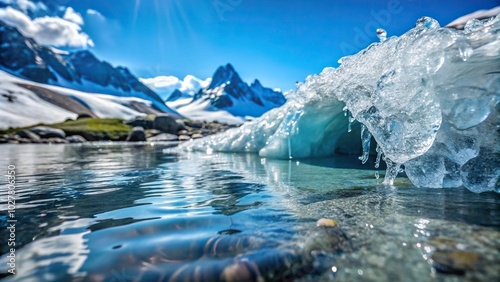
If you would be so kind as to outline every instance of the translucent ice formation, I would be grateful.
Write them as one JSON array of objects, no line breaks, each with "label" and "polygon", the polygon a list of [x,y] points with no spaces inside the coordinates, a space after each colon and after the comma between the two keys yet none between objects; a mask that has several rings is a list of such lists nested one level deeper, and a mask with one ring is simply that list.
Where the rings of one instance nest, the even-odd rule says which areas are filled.
[{"label": "translucent ice formation", "polygon": [[288,103],[267,113],[261,118],[245,124],[239,128],[185,145],[191,149],[222,151],[254,152],[264,157],[291,159],[334,155],[340,139],[344,142],[360,138],[358,134],[342,139],[350,123],[344,115],[344,106],[347,114],[361,124],[362,150],[361,161],[365,162],[369,153],[371,135],[377,143],[377,166],[382,154],[387,165],[385,183],[391,184],[403,165],[410,180],[419,187],[455,187],[463,185],[474,192],[491,191],[500,192],[499,184],[500,168],[499,132],[500,64],[500,16],[484,21],[472,20],[461,30],[441,28],[438,22],[428,17],[419,18],[415,27],[399,37],[383,38],[355,55],[342,58],[340,68],[324,68],[321,74],[309,76],[294,92],[288,94]]}]

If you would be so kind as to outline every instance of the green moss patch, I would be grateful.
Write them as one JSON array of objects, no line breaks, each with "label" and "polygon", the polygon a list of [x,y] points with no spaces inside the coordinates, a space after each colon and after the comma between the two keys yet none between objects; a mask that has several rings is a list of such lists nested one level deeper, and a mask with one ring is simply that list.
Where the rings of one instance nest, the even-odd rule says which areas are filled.
[{"label": "green moss patch", "polygon": [[61,129],[66,132],[67,135],[81,135],[90,141],[101,140],[125,140],[131,129],[131,127],[125,124],[122,119],[114,118],[105,119],[91,118],[83,118],[85,119],[72,120],[60,123],[49,125],[51,127]]},{"label": "green moss patch", "polygon": [[[60,123],[46,125],[44,124],[39,124],[40,126],[44,126],[61,129],[69,136],[74,135],[80,135],[89,141],[108,140],[118,141],[125,140],[132,127],[124,123],[122,119],[116,118],[107,118],[103,119],[95,118],[82,118],[84,119],[70,120]],[[0,134],[13,134],[24,129],[29,129],[36,126],[29,126],[31,127],[11,128],[7,130],[0,131]]]}]

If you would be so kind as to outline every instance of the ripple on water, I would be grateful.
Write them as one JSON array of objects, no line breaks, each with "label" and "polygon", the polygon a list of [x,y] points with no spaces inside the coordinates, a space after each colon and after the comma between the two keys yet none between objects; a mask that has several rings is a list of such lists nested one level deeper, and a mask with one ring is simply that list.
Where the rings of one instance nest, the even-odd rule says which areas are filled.
[{"label": "ripple on water", "polygon": [[[395,187],[380,186],[370,170],[350,169],[345,161],[306,160],[299,162],[263,160],[253,155],[162,154],[162,147],[109,145],[101,147],[93,144],[88,146],[10,146],[8,150],[0,151],[0,161],[14,162],[19,169],[18,200],[16,214],[19,223],[17,253],[19,274],[16,279],[33,279],[50,281],[131,279],[136,278],[148,281],[169,277],[212,280],[245,278],[256,279],[256,269],[269,280],[302,278],[306,281],[353,281],[362,279],[382,281],[408,279],[423,281],[435,278],[446,280],[468,278],[495,281],[494,266],[500,263],[498,252],[500,221],[500,198],[495,194],[474,194],[462,189],[418,189],[397,178]],[[441,248],[441,258],[448,258],[447,254],[461,253],[441,246],[444,238],[449,238],[468,253],[480,254],[482,264],[476,269],[466,269],[463,277],[452,277],[436,272],[430,259],[435,248]],[[312,235],[318,218],[334,218],[348,238],[348,247],[340,254],[335,251],[315,251],[305,255],[301,250],[311,242],[319,242]],[[441,265],[462,269],[458,261],[447,264],[440,261]],[[1,215],[0,222],[5,227],[8,219]],[[0,197],[0,205],[6,205],[6,199]],[[7,252],[6,246],[0,246],[3,254]],[[8,235],[3,227],[0,236]],[[5,266],[3,255],[0,265]]]}]

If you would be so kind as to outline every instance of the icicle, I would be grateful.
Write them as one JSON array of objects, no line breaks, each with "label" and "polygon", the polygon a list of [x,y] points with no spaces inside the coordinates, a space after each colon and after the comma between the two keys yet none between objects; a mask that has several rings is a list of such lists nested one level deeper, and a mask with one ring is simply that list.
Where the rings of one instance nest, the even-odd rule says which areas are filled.
[{"label": "icicle", "polygon": [[369,157],[370,145],[371,138],[372,136],[371,134],[364,124],[361,124],[361,137],[363,154],[358,159],[362,161],[362,164],[365,164],[367,161]]},{"label": "icicle", "polygon": [[355,120],[350,111],[348,111],[348,132],[351,132],[352,131],[352,127],[351,126],[354,121]]},{"label": "icicle", "polygon": [[396,163],[392,162],[389,158],[385,158],[385,159],[387,166],[385,177],[383,183],[383,184],[388,185],[393,185],[394,179],[397,177],[401,164]]},{"label": "icicle", "polygon": [[348,109],[346,105],[343,109],[344,115],[344,116],[348,117],[348,122],[349,120],[348,127],[348,132],[351,132],[352,131],[351,127],[352,121],[353,123],[355,119],[354,118],[351,113]]},{"label": "icicle", "polygon": [[382,149],[380,147],[378,143],[377,144],[376,150],[377,154],[377,155],[374,167],[377,168],[379,168],[380,162],[382,155]]},{"label": "icicle", "polygon": [[292,115],[290,117],[287,123],[287,131],[288,137],[287,135],[288,147],[288,151],[289,159],[293,158],[292,154],[291,141],[291,136],[299,133],[299,129],[297,126],[298,122],[303,114],[303,110],[298,110]]},{"label": "icicle", "polygon": [[[377,155],[374,166],[375,168],[379,168],[380,164],[380,159],[381,161],[382,155],[383,155],[382,150],[378,143],[377,144],[376,149]],[[375,178],[378,179],[380,178],[379,173],[377,170],[375,173]]]},{"label": "icicle", "polygon": [[460,58],[464,61],[466,61],[472,56],[473,52],[473,50],[471,46],[464,40],[459,40],[458,43],[458,49]]}]

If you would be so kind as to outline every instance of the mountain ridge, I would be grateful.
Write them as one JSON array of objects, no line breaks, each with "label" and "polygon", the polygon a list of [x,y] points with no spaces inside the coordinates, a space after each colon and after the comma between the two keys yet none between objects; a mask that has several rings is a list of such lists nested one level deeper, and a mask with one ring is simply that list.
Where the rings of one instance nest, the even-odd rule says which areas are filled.
[{"label": "mountain ridge", "polygon": [[[212,81],[208,87],[200,90],[193,98],[193,100],[203,99],[210,100],[211,105],[217,108],[226,110],[236,116],[247,116],[256,117],[260,116],[265,112],[273,108],[279,107],[284,104],[286,100],[282,92],[267,88],[263,86],[257,78],[249,85],[243,81],[231,63],[227,63],[225,66],[221,66],[217,69],[212,77]],[[241,106],[248,103],[247,107]]]},{"label": "mountain ridge", "polygon": [[113,67],[109,62],[98,60],[93,53],[87,50],[80,50],[73,52],[55,52],[53,48],[38,44],[34,39],[24,36],[15,28],[11,26],[0,20],[0,69],[19,77],[40,83],[59,86],[81,91],[98,93],[124,97],[135,97],[151,101],[156,110],[181,117],[175,110],[170,109],[156,93],[141,82],[125,67]]}]

